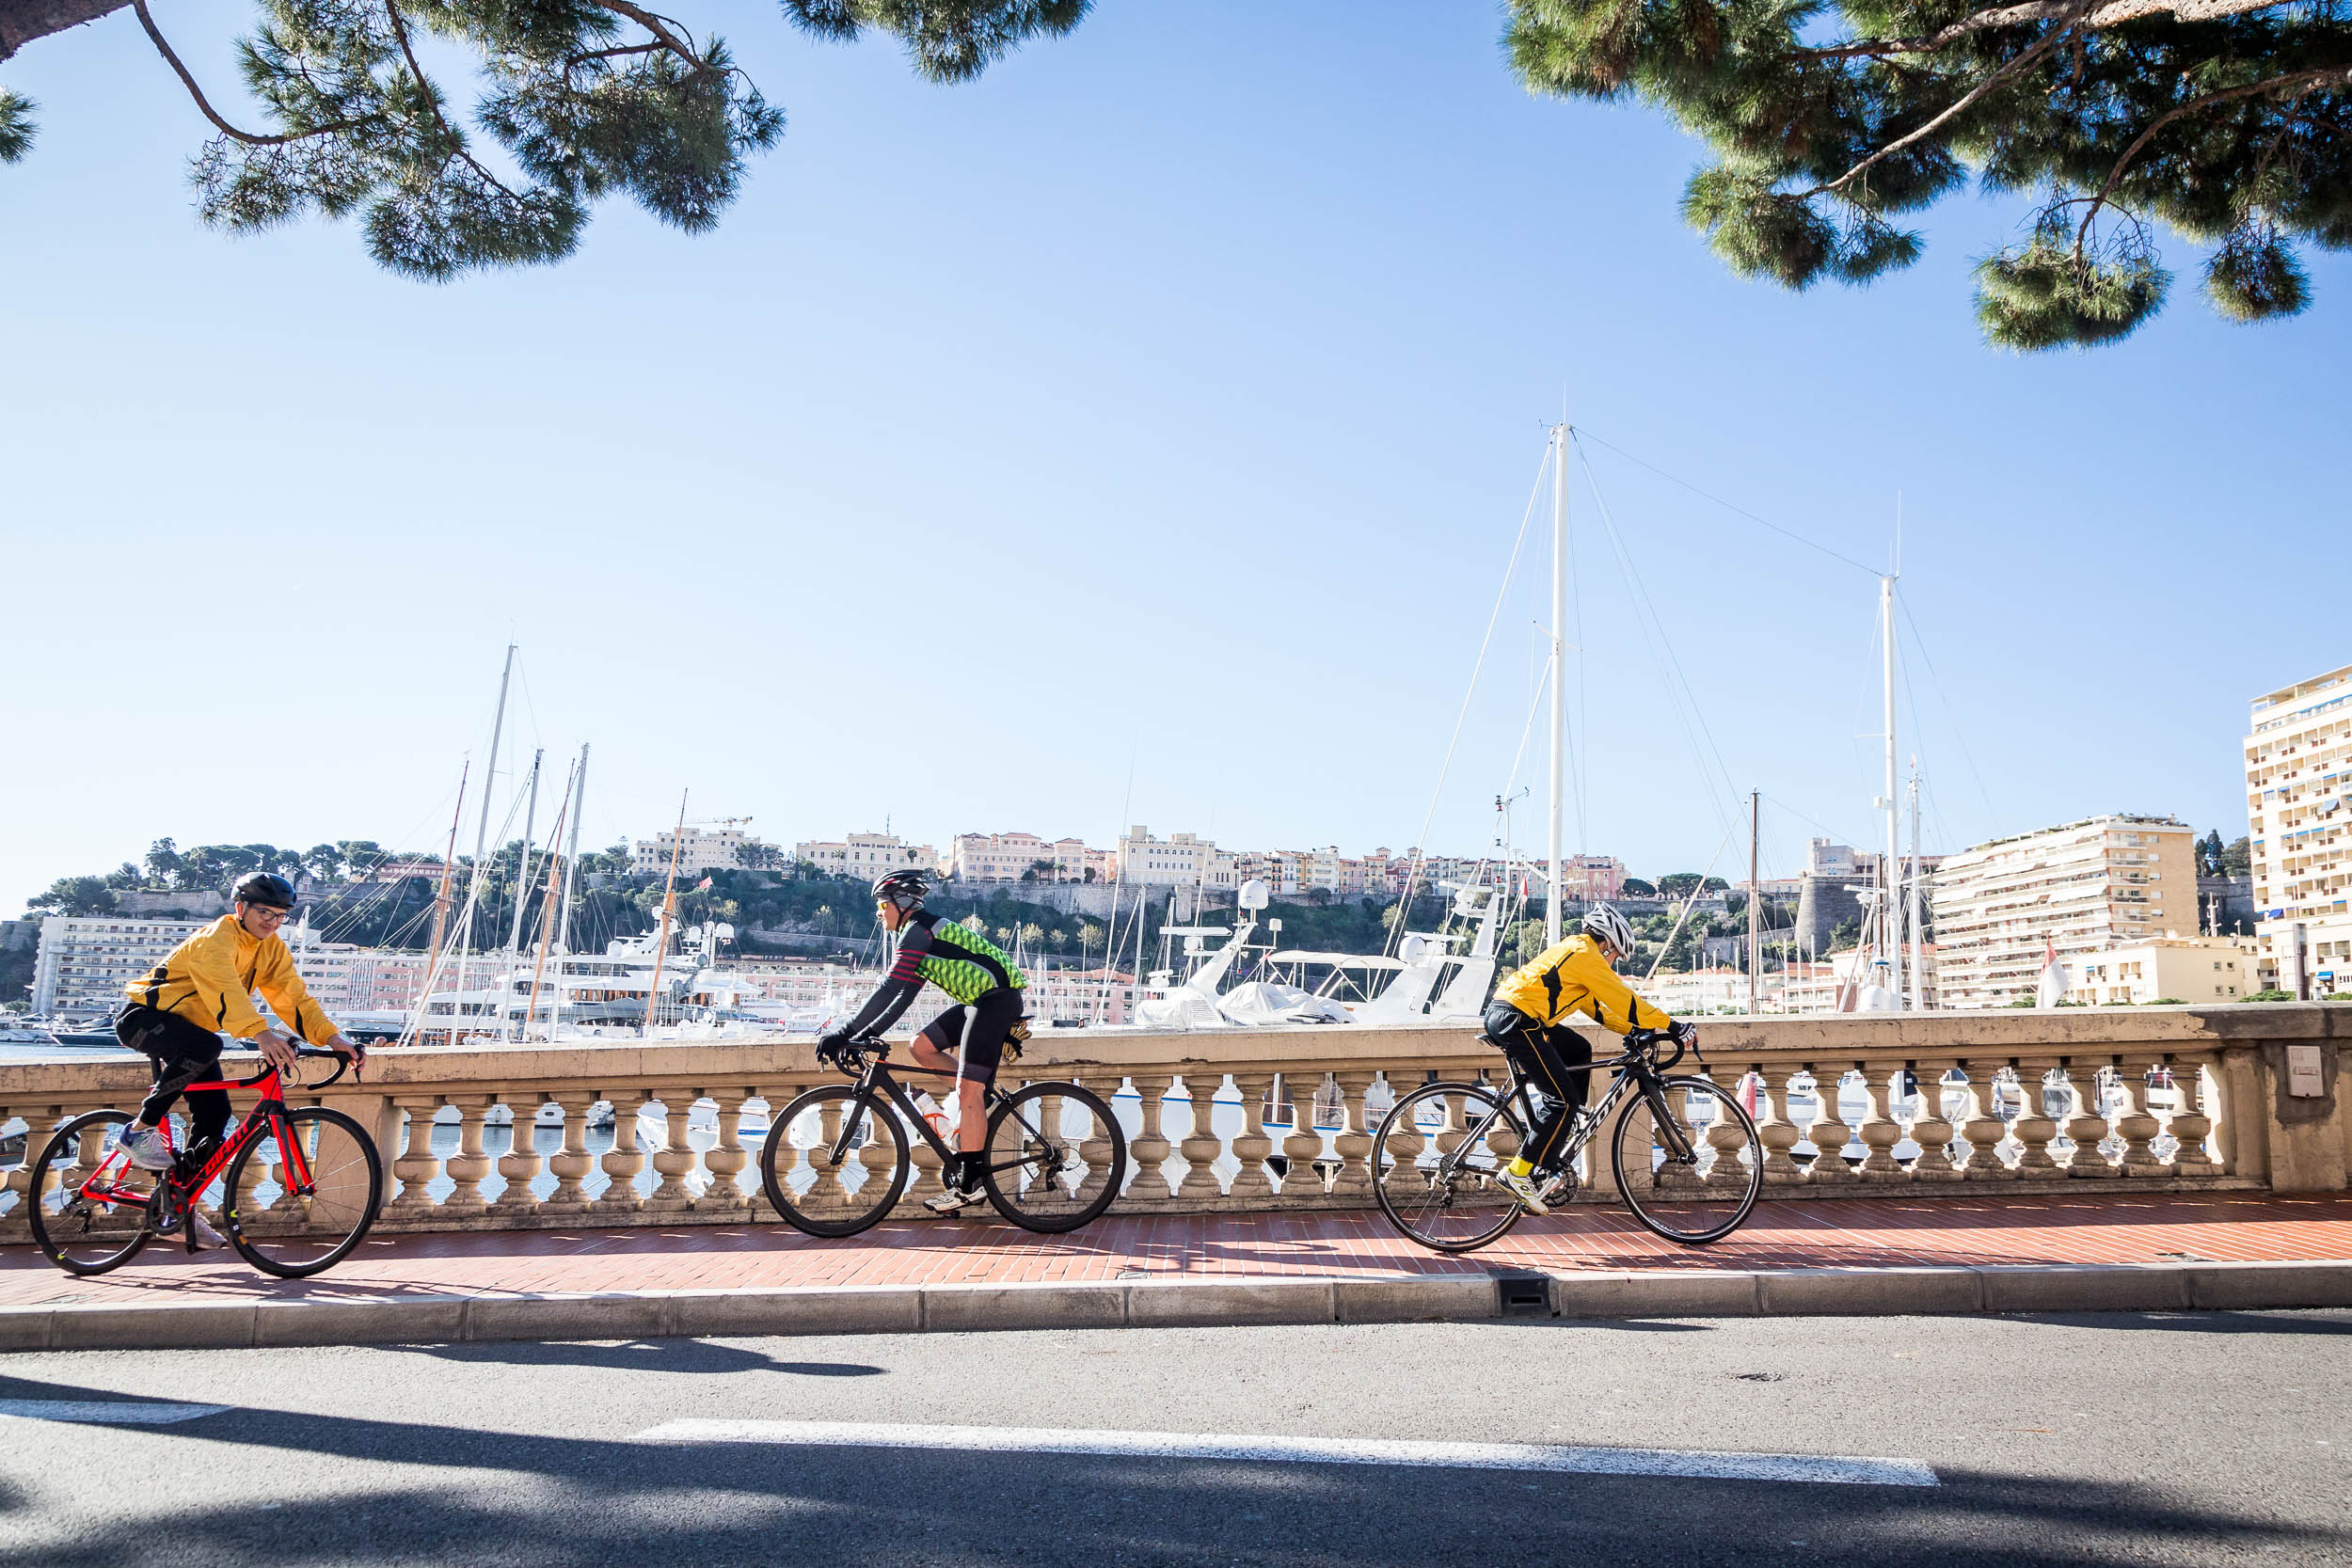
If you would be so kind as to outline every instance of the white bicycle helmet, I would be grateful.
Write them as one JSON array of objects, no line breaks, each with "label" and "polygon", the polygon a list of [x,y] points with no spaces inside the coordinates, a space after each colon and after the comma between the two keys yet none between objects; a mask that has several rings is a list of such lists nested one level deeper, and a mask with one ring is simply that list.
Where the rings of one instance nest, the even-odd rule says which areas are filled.
[{"label": "white bicycle helmet", "polygon": [[1620,957],[1631,954],[1635,943],[1634,934],[1627,919],[1610,904],[1600,903],[1589,907],[1582,919],[1582,929],[1613,954]]}]

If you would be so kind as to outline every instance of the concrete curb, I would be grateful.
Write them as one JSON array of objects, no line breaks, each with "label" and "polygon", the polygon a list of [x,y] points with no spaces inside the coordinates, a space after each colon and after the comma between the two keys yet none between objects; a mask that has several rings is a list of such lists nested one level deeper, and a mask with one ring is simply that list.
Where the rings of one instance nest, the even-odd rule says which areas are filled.
[{"label": "concrete curb", "polygon": [[0,1307],[0,1350],[181,1349],[535,1339],[627,1339],[665,1337],[846,1334],[1553,1319],[2229,1310],[2352,1307],[2352,1260],[2058,1266],[1534,1273],[1343,1278],[1259,1277],[1003,1285],[954,1285],[323,1299],[257,1299]]}]

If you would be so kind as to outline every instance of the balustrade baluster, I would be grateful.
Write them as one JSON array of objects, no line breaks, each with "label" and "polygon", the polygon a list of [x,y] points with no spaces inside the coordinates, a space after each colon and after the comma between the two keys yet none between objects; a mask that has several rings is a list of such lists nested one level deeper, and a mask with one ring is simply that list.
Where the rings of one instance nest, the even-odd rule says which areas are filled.
[{"label": "balustrade baluster", "polygon": [[1334,1140],[1341,1165],[1330,1195],[1335,1198],[1351,1202],[1371,1202],[1373,1177],[1368,1164],[1372,1143],[1366,1097],[1376,1073],[1364,1069],[1351,1069],[1335,1074],[1341,1092],[1341,1130]]},{"label": "balustrade baluster", "polygon": [[[1407,1190],[1420,1180],[1415,1176],[1419,1160],[1429,1140],[1422,1127],[1411,1117],[1398,1117],[1393,1124],[1384,1151],[1391,1164],[1372,1173],[1373,1179],[1384,1184],[1402,1183],[1402,1187],[1390,1186],[1391,1191]],[[1394,1115],[1395,1106],[1419,1089],[1427,1076],[1423,1070],[1412,1068],[1397,1068],[1387,1077],[1392,1095],[1390,1111],[1384,1114],[1383,1120]]]},{"label": "balustrade baluster", "polygon": [[625,1215],[639,1212],[644,1201],[635,1185],[636,1177],[645,1167],[647,1156],[640,1148],[639,1110],[648,1101],[644,1091],[616,1087],[609,1097],[613,1115],[613,1146],[600,1163],[609,1181],[595,1205],[595,1212],[603,1215]]},{"label": "balustrade baluster", "polygon": [[1804,1172],[1790,1156],[1790,1149],[1800,1137],[1799,1130],[1787,1114],[1788,1076],[1784,1069],[1767,1069],[1763,1063],[1755,1063],[1750,1069],[1759,1082],[1760,1117],[1756,1118],[1758,1134],[1764,1148],[1764,1180],[1769,1184],[1790,1185],[1804,1180]]},{"label": "balustrade baluster", "polygon": [[1222,1075],[1205,1070],[1185,1073],[1183,1081],[1189,1097],[1191,1127],[1177,1147],[1187,1167],[1175,1195],[1180,1198],[1210,1203],[1222,1197],[1223,1190],[1213,1164],[1223,1153],[1224,1142],[1215,1132],[1212,1125],[1216,1096],[1221,1088]]},{"label": "balustrade baluster", "polygon": [[2207,1087],[2202,1063],[2167,1059],[2177,1089],[2176,1108],[2168,1120],[2168,1130],[2180,1146],[2173,1156],[2178,1175],[2185,1177],[2206,1177],[2222,1174],[2207,1145],[2215,1123],[2206,1107],[2208,1095],[2217,1090],[2217,1079],[2212,1087]]},{"label": "balustrade baluster", "polygon": [[2157,1063],[2151,1057],[2125,1059],[2117,1075],[2125,1097],[2116,1122],[2116,1132],[2126,1143],[2116,1173],[2126,1178],[2141,1179],[2171,1176],[2172,1164],[2158,1159],[2151,1144],[2163,1129],[2161,1122],[2150,1108],[2150,1088],[2147,1078]]},{"label": "balustrade baluster", "polygon": [[1275,1146],[1265,1124],[1268,1095],[1275,1079],[1271,1071],[1237,1071],[1232,1075],[1242,1102],[1243,1125],[1231,1146],[1240,1166],[1228,1194],[1235,1208],[1260,1202],[1273,1196],[1274,1188],[1264,1163]]},{"label": "balustrade baluster", "polygon": [[0,1105],[0,1126],[20,1116],[26,1121],[23,1154],[17,1162],[0,1170],[0,1196],[13,1196],[14,1201],[0,1217],[0,1243],[30,1241],[30,1164],[45,1144],[51,1130],[42,1123],[37,1108]]},{"label": "balustrade baluster", "polygon": [[546,1164],[536,1148],[536,1119],[542,1096],[534,1091],[520,1091],[504,1098],[513,1117],[509,1150],[497,1161],[496,1168],[506,1183],[489,1212],[502,1217],[533,1212],[539,1208],[539,1198],[532,1189]]},{"label": "balustrade baluster", "polygon": [[[1738,1099],[1746,1073],[1734,1070],[1729,1084],[1713,1088],[1719,1103],[1703,1139],[1713,1151],[1705,1170],[1708,1184],[1730,1187],[1744,1185],[1748,1174],[1740,1153],[1746,1143],[1745,1132],[1734,1117],[1724,1110],[1721,1101]],[[1717,1069],[1709,1065],[1701,1071],[1711,1085],[1718,1085]]]},{"label": "balustrade baluster", "polygon": [[2068,1172],[2071,1177],[2100,1179],[2118,1174],[2098,1147],[2109,1131],[2109,1124],[2099,1104],[2104,1090],[2099,1065],[2091,1064],[2079,1067],[2068,1064],[2068,1076],[2074,1099],[2074,1111],[2066,1123],[2066,1134],[2075,1144]]},{"label": "balustrade baluster", "polygon": [[2013,1175],[2001,1159],[1998,1147],[2007,1130],[1995,1112],[1999,1068],[1979,1061],[1960,1064],[1967,1078],[1967,1100],[1957,1133],[1966,1151],[1962,1174],[1965,1180],[1978,1181],[2009,1180]]},{"label": "balustrade baluster", "polygon": [[709,1182],[695,1202],[697,1210],[723,1212],[745,1210],[752,1202],[752,1192],[744,1174],[750,1163],[750,1153],[740,1141],[740,1120],[745,1101],[753,1096],[749,1088],[723,1088],[705,1093],[715,1101],[719,1138],[715,1146],[702,1156],[703,1163],[709,1175]]},{"label": "balustrade baluster", "polygon": [[651,1153],[650,1163],[660,1180],[654,1191],[644,1201],[647,1212],[678,1213],[691,1206],[694,1194],[687,1179],[697,1162],[687,1134],[692,1105],[691,1090],[673,1085],[660,1090],[660,1101],[663,1107],[663,1133],[661,1146]]},{"label": "balustrade baluster", "polygon": [[1844,1074],[1843,1068],[1806,1063],[1806,1070],[1813,1082],[1817,1104],[1815,1119],[1807,1130],[1807,1139],[1814,1144],[1818,1152],[1808,1176],[1812,1184],[1836,1184],[1853,1180],[1853,1170],[1844,1163],[1843,1151],[1851,1137],[1851,1128],[1843,1121],[1840,1104]]},{"label": "balustrade baluster", "polygon": [[459,1148],[443,1164],[455,1186],[439,1209],[443,1218],[469,1217],[485,1213],[488,1204],[481,1185],[494,1166],[484,1146],[485,1117],[492,1101],[486,1095],[449,1099],[449,1102],[460,1112]]},{"label": "balustrade baluster", "polygon": [[2021,1093],[2021,1107],[2018,1117],[2010,1125],[2010,1135],[2019,1141],[2020,1154],[2012,1174],[2023,1180],[2046,1180],[2062,1173],[2050,1148],[2060,1125],[2047,1111],[2048,1075],[2055,1064],[2046,1060],[2012,1062]]},{"label": "balustrade baluster", "polygon": [[577,1091],[558,1092],[553,1098],[564,1114],[560,1148],[548,1162],[558,1183],[539,1207],[541,1213],[576,1213],[585,1212],[591,1204],[584,1186],[585,1178],[596,1168],[596,1160],[586,1151],[587,1119],[596,1101],[594,1093]]},{"label": "balustrade baluster", "polygon": [[1920,1149],[1912,1168],[1913,1180],[1932,1182],[1963,1180],[1963,1172],[1952,1164],[1947,1147],[1953,1137],[1954,1127],[1943,1112],[1944,1080],[1947,1069],[1940,1067],[1922,1068],[1910,1063],[1915,1085],[1915,1112],[1909,1133]]},{"label": "balustrade baluster", "polygon": [[1139,1069],[1130,1076],[1139,1098],[1141,1129],[1130,1144],[1130,1157],[1136,1170],[1124,1198],[1126,1203],[1150,1205],[1167,1202],[1173,1194],[1163,1167],[1173,1148],[1163,1132],[1164,1098],[1175,1080],[1168,1072]]},{"label": "balustrade baluster", "polygon": [[434,1123],[441,1101],[437,1096],[395,1097],[395,1104],[405,1114],[406,1138],[403,1151],[392,1164],[392,1171],[402,1187],[385,1208],[385,1216],[393,1220],[420,1219],[434,1213],[436,1207],[429,1194],[430,1183],[440,1174],[440,1161],[432,1148]]},{"label": "balustrade baluster", "polygon": [[1889,1114],[1890,1078],[1885,1066],[1860,1068],[1867,1106],[1863,1123],[1855,1130],[1857,1139],[1867,1147],[1867,1154],[1855,1175],[1867,1181],[1899,1181],[1907,1180],[1907,1174],[1893,1156],[1893,1148],[1902,1136],[1901,1125]]}]

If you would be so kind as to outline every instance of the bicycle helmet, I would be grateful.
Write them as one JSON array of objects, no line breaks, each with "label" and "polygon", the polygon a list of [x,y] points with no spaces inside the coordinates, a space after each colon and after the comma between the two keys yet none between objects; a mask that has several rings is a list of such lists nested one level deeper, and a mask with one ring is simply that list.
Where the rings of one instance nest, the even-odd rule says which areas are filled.
[{"label": "bicycle helmet", "polygon": [[246,876],[235,884],[232,896],[236,902],[289,911],[295,905],[294,889],[286,879],[273,873],[256,872]]},{"label": "bicycle helmet", "polygon": [[1635,935],[1626,918],[1610,904],[1599,903],[1589,907],[1582,919],[1582,930],[1616,956],[1629,955],[1634,950]]},{"label": "bicycle helmet", "polygon": [[872,894],[877,901],[889,900],[904,911],[921,907],[930,884],[930,878],[925,871],[914,868],[904,868],[885,873],[872,882]]}]

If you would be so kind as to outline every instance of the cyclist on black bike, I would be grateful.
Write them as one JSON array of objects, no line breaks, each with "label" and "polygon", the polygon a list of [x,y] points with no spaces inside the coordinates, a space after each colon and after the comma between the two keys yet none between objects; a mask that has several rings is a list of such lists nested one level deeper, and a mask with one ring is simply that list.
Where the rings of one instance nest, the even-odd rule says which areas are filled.
[{"label": "cyclist on black bike", "polygon": [[[121,1138],[121,1147],[141,1170],[168,1170],[174,1158],[160,1124],[187,1084],[206,1075],[216,1077],[224,1033],[257,1046],[270,1066],[286,1072],[296,1062],[294,1037],[263,1018],[251,1002],[257,990],[295,1035],[359,1062],[365,1052],[343,1035],[310,998],[278,931],[294,906],[294,889],[283,877],[255,872],[235,884],[233,911],[190,936],[147,974],[124,986],[130,1003],[117,1015],[117,1037],[151,1058],[156,1085]],[[218,1139],[226,1132],[231,1107],[225,1088],[188,1091],[192,1152]],[[220,1244],[199,1218],[198,1235],[203,1244]]]},{"label": "cyclist on black bike", "polygon": [[960,1111],[956,1159],[943,1177],[946,1190],[926,1201],[932,1211],[947,1214],[982,1200],[982,1169],[986,1138],[985,1090],[995,1076],[1006,1042],[1021,1021],[1026,978],[1007,955],[972,930],[922,909],[930,879],[921,869],[903,869],[882,875],[872,886],[883,928],[898,935],[896,958],[888,976],[850,1022],[819,1038],[818,1059],[838,1067],[852,1038],[880,1034],[897,1022],[928,980],[958,1003],[930,1022],[915,1038],[910,1051],[917,1066],[955,1076]]},{"label": "cyclist on black bike", "polygon": [[1608,904],[1594,904],[1584,915],[1581,931],[1547,949],[1499,985],[1484,1020],[1486,1037],[1502,1047],[1527,1082],[1544,1091],[1550,1102],[1531,1132],[1529,1142],[1497,1180],[1534,1215],[1549,1212],[1535,1171],[1552,1166],[1584,1102],[1594,1053],[1590,1040],[1563,1022],[1581,1010],[1619,1035],[1635,1028],[1663,1030],[1678,1043],[1688,1044],[1696,1035],[1692,1024],[1672,1021],[1662,1010],[1640,999],[1612,967],[1631,955],[1635,937],[1624,916]]}]

